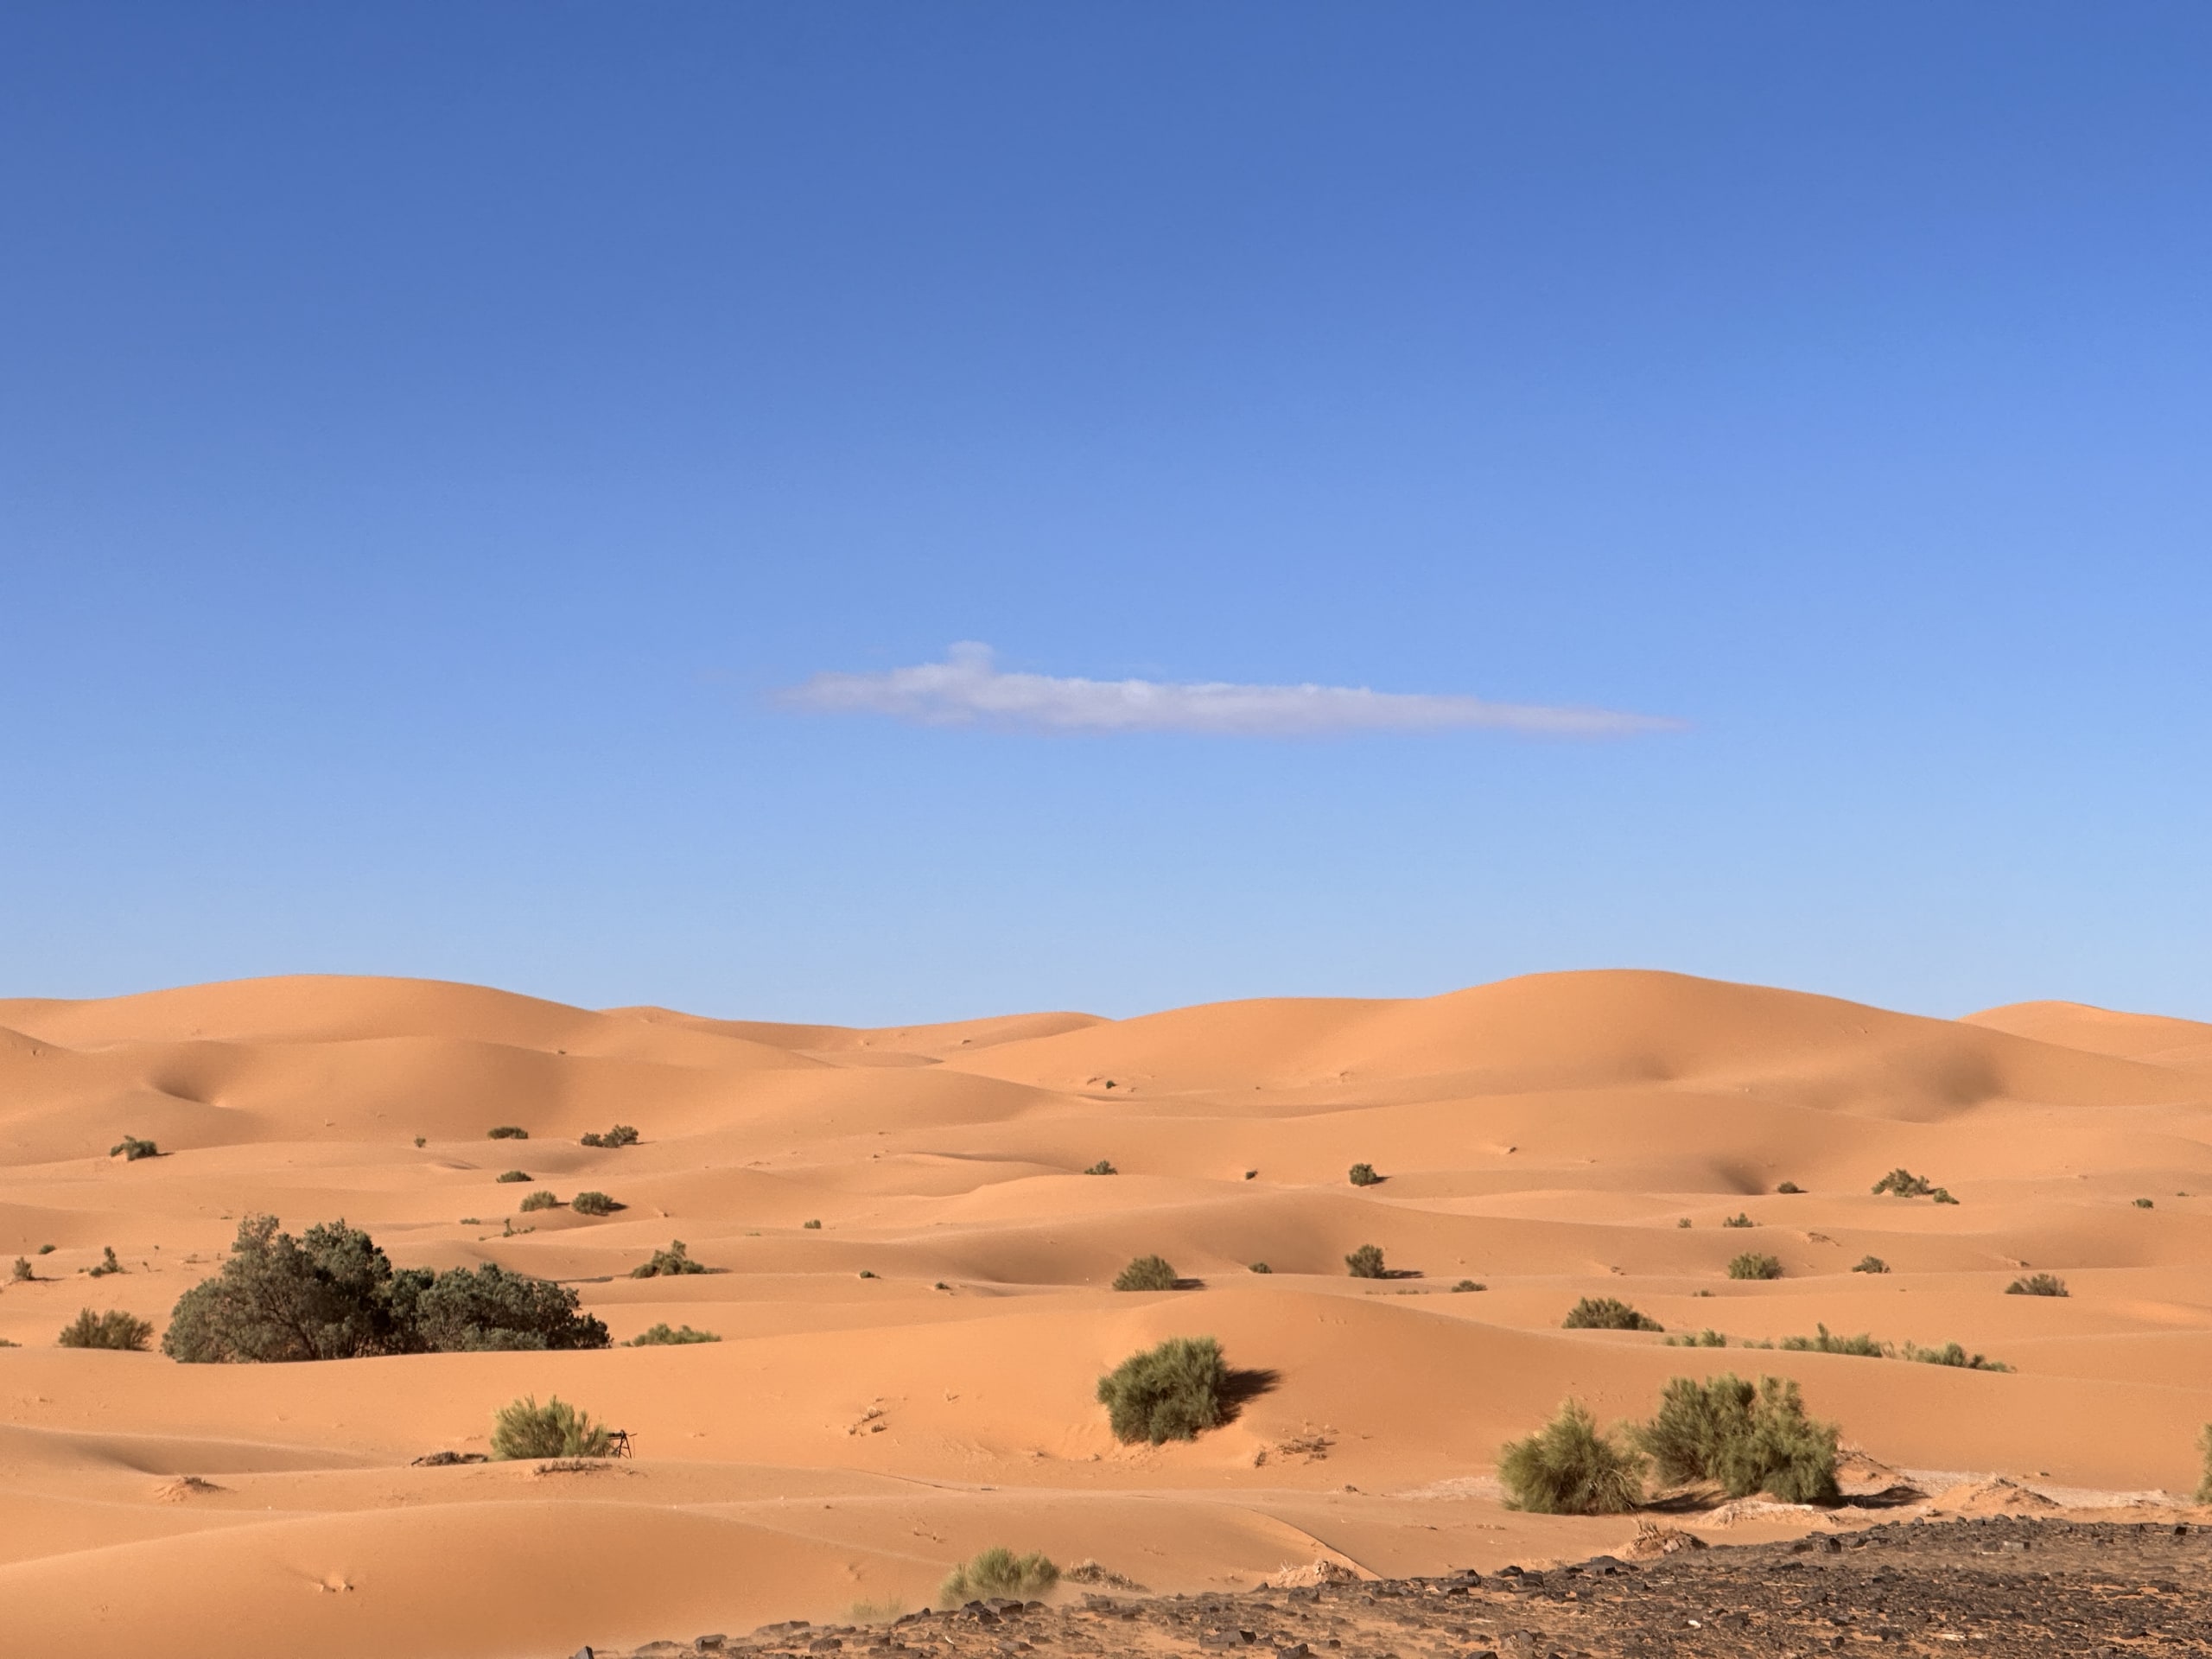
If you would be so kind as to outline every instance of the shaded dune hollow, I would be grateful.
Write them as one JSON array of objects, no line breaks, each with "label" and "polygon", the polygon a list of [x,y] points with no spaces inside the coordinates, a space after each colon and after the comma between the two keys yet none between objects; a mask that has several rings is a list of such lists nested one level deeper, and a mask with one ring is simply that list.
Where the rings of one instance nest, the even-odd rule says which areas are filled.
[{"label": "shaded dune hollow", "polygon": [[[505,1656],[922,1608],[953,1565],[999,1543],[1168,1593],[1246,1589],[1288,1566],[1400,1577],[1582,1558],[1630,1537],[1629,1520],[1522,1514],[1500,1501],[1498,1451],[1573,1395],[1605,1421],[1648,1415],[1669,1377],[1729,1370],[1793,1377],[1896,1503],[2188,1511],[2212,1370],[2212,1025],[2047,1001],[1939,1020],[1778,989],[1624,970],[1529,976],[1417,1001],[1289,999],[1217,1004],[1119,1020],[1058,1012],[877,1030],[709,1019],[652,1007],[594,1012],[465,984],[324,976],[208,985],[101,1001],[0,1000],[0,1255],[22,1258],[0,1308],[0,1648],[27,1653]],[[614,1341],[600,1351],[429,1352],[286,1364],[179,1364],[157,1350],[178,1296],[220,1268],[243,1217],[268,1214],[290,1233],[343,1217],[407,1268],[499,1268],[570,1287]],[[1229,1420],[1187,1441],[1120,1443],[1094,1393],[1103,1372],[1171,1336],[1217,1338],[1237,1383]],[[484,1461],[499,1406],[556,1395],[628,1433],[633,1456],[604,1462]],[[1853,1512],[1703,1501],[1688,1495],[1667,1521],[1718,1541],[1758,1541],[1852,1524]],[[86,1308],[149,1321],[147,1351],[60,1347],[56,1334]],[[1624,1300],[1664,1331],[1562,1329],[1582,1297]],[[1764,1346],[1824,1329],[1888,1345],[1890,1358]],[[1122,1268],[1152,1254],[1173,1264],[1174,1288],[1115,1291]],[[1904,1351],[1955,1344],[2010,1370],[1910,1363]],[[677,1239],[704,1273],[632,1276]],[[626,1346],[653,1326],[689,1326],[718,1341]],[[1901,1167],[1953,1199],[1872,1190]],[[2006,1294],[2035,1273],[2061,1280],[2065,1296]],[[1744,1254],[1773,1257],[1777,1277],[1731,1277]],[[1353,1277],[1346,1259],[1371,1244],[1383,1276]]]}]

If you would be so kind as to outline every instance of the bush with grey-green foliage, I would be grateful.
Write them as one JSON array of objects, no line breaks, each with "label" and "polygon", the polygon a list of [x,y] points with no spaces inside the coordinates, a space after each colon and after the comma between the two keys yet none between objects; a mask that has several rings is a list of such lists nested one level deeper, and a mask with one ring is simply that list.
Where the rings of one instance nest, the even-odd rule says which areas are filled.
[{"label": "bush with grey-green foliage", "polygon": [[690,1257],[684,1241],[672,1240],[669,1247],[656,1251],[648,1262],[632,1269],[629,1276],[635,1278],[702,1274],[714,1270]]},{"label": "bush with grey-green foliage", "polygon": [[137,1351],[144,1350],[155,1329],[150,1322],[120,1310],[111,1310],[97,1315],[86,1307],[58,1335],[57,1344],[67,1348]]},{"label": "bush with grey-green foliage", "polygon": [[498,1140],[525,1140],[530,1138],[527,1129],[513,1125],[499,1125],[486,1130],[487,1138]]},{"label": "bush with grey-green foliage", "polygon": [[1176,1289],[1179,1281],[1175,1268],[1162,1257],[1155,1254],[1135,1258],[1117,1274],[1111,1286],[1116,1291],[1130,1292],[1164,1291]]},{"label": "bush with grey-green foliage", "polygon": [[720,1342],[721,1338],[716,1333],[695,1330],[687,1324],[678,1328],[672,1328],[664,1322],[658,1322],[622,1344],[632,1347],[662,1345],[684,1345]]},{"label": "bush with grey-green foliage", "polygon": [[604,1133],[588,1132],[582,1136],[580,1143],[586,1147],[609,1149],[618,1149],[637,1144],[640,1139],[638,1130],[631,1126],[618,1123]]},{"label": "bush with grey-green foliage", "polygon": [[162,1344],[163,1352],[183,1363],[283,1363],[440,1351],[597,1349],[609,1345],[607,1327],[596,1318],[579,1313],[575,1291],[485,1263],[474,1269],[395,1268],[367,1233],[339,1221],[315,1225],[297,1239],[278,1229],[274,1217],[250,1216],[242,1220],[230,1255],[218,1274],[190,1288],[179,1299]]},{"label": "bush with grey-green foliage", "polygon": [[569,1207],[575,1213],[594,1217],[604,1217],[625,1207],[602,1192],[587,1191],[577,1193],[570,1201]]},{"label": "bush with grey-green foliage", "polygon": [[1665,1327],[1621,1300],[1609,1297],[1599,1298],[1584,1297],[1569,1311],[1562,1323],[1563,1328],[1650,1332],[1662,1332]]},{"label": "bush with grey-green foliage", "polygon": [[2070,1294],[2063,1280],[2050,1273],[2041,1272],[2017,1278],[2006,1287],[2006,1294],[2046,1297],[2068,1297]]},{"label": "bush with grey-green foliage", "polygon": [[524,1197],[519,1205],[519,1211],[525,1213],[561,1207],[563,1203],[555,1193],[549,1190],[541,1189]]},{"label": "bush with grey-green foliage", "polygon": [[1633,1432],[1637,1446],[1651,1459],[1659,1478],[1669,1484],[1713,1479],[1733,1498],[1763,1491],[1785,1503],[1825,1502],[1836,1497],[1837,1427],[1806,1417],[1796,1381],[1764,1376],[1757,1385],[1727,1373],[1704,1382],[1677,1376],[1666,1385],[1656,1418]]},{"label": "bush with grey-green foliage", "polygon": [[1118,1440],[1127,1443],[1191,1440],[1226,1420],[1229,1376],[1220,1346],[1213,1337],[1176,1337],[1130,1357],[1096,1382],[1096,1400],[1109,1409],[1110,1429]]},{"label": "bush with grey-green foliage", "polygon": [[1351,1166],[1348,1173],[1348,1180],[1352,1185],[1363,1187],[1378,1184],[1383,1179],[1369,1163],[1360,1162]]},{"label": "bush with grey-green foliage", "polygon": [[111,1148],[110,1157],[121,1156],[128,1162],[158,1156],[158,1146],[152,1140],[125,1135],[121,1141]]},{"label": "bush with grey-green foliage", "polygon": [[609,1431],[555,1395],[542,1407],[532,1395],[512,1402],[496,1414],[490,1450],[494,1461],[548,1458],[604,1458],[612,1455],[613,1443]]},{"label": "bush with grey-green foliage", "polygon": [[1775,1280],[1783,1276],[1783,1264],[1775,1255],[1746,1251],[1732,1259],[1727,1268],[1728,1275],[1732,1280],[1751,1281]]},{"label": "bush with grey-green foliage", "polygon": [[1061,1576],[1057,1566],[1039,1552],[1018,1556],[1004,1546],[984,1549],[967,1562],[955,1567],[940,1584],[938,1600],[948,1609],[972,1601],[1001,1598],[1020,1600],[1032,1599],[1048,1592],[1058,1584]]},{"label": "bush with grey-green foliage", "polygon": [[1376,1245],[1369,1243],[1362,1245],[1346,1255],[1344,1259],[1350,1276],[1363,1279],[1381,1279],[1387,1276],[1383,1251]]},{"label": "bush with grey-green foliage", "polygon": [[1643,1496],[1644,1456],[1615,1433],[1601,1430],[1588,1408],[1571,1397],[1564,1402],[1551,1421],[1530,1436],[1502,1448],[1498,1471],[1509,1509],[1543,1514],[1591,1515],[1625,1513],[1641,1504]]}]

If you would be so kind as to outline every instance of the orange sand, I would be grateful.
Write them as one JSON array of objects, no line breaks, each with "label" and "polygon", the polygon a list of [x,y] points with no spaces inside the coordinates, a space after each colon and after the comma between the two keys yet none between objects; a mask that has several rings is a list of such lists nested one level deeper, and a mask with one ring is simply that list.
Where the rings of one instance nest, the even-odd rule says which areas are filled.
[{"label": "orange sand", "polygon": [[[41,1278],[1,1290],[0,1484],[0,1624],[9,1652],[497,1656],[842,1616],[854,1602],[925,1604],[950,1564],[991,1542],[1099,1561],[1159,1591],[1230,1587],[1321,1557],[1393,1573],[1617,1547],[1630,1525],[1509,1514],[1491,1479],[1497,1447],[1574,1391],[1606,1416],[1645,1413],[1667,1376],[1733,1368],[1788,1373],[1875,1459],[1909,1470],[2118,1491],[2193,1485],[2196,1427],[2212,1415],[2212,1026],[2043,1002],[1943,1022],[1778,990],[1623,971],[1529,977],[1420,1001],[1269,1001],[1197,1007],[1119,1022],[1056,1014],[882,1032],[718,1021],[649,1007],[593,1013],[464,985],[339,977],[260,980],[93,1002],[0,1001],[0,1255],[29,1254]],[[620,1341],[659,1319],[718,1331],[720,1344],[578,1354],[442,1356],[289,1366],[203,1367],[52,1345],[79,1307],[123,1307],[160,1322],[252,1211],[366,1226],[401,1264],[500,1264],[575,1281]],[[1234,1423],[1188,1446],[1119,1447],[1090,1396],[1096,1376],[1133,1349],[1176,1332],[1218,1335],[1235,1364],[1274,1374]],[[1669,1326],[1758,1338],[1829,1329],[1985,1351],[2013,1376],[1808,1353],[1682,1351],[1650,1335],[1560,1331],[1580,1294],[1623,1295]],[[483,1449],[497,1405],[554,1391],[633,1433],[638,1459],[591,1473],[544,1474],[528,1465],[408,1467],[434,1449]],[[1105,1287],[1130,1256],[1157,1250],[1203,1289],[1118,1295]],[[604,1220],[516,1208],[538,1188],[606,1190],[629,1207]],[[648,1281],[622,1276],[673,1236],[725,1274]],[[1869,1195],[1872,1181],[1900,1163],[1950,1188],[1957,1207]],[[1370,1241],[1418,1277],[1351,1281],[1343,1256]],[[1745,1249],[1781,1257],[1781,1281],[1732,1282],[1723,1264]],[[2068,1300],[2001,1294],[2023,1268],[2063,1274]],[[125,1132],[156,1140],[166,1156],[128,1165],[104,1154]],[[620,1121],[645,1143],[595,1152],[576,1137]],[[1363,1190],[1344,1179],[1357,1160],[1389,1178]],[[1747,1516],[1727,1536],[1808,1522]],[[111,1244],[127,1271],[84,1277]]]}]

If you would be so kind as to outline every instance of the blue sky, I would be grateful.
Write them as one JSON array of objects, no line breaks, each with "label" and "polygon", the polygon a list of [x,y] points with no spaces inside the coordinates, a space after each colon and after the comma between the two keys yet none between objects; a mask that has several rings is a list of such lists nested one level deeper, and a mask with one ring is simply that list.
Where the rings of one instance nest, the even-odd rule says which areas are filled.
[{"label": "blue sky", "polygon": [[[370,971],[466,978],[591,1004],[657,1001],[722,1014],[887,1022],[1068,1005],[1116,1014],[1242,995],[1418,995],[1529,970],[1636,964],[1784,984],[1936,1014],[2048,995],[2212,1018],[2212,15],[2198,5],[16,5],[0,12],[0,994],[90,995],[274,971]],[[1643,716],[1577,735],[1494,706]],[[1125,683],[1338,689],[1310,696],[1103,689]]]}]

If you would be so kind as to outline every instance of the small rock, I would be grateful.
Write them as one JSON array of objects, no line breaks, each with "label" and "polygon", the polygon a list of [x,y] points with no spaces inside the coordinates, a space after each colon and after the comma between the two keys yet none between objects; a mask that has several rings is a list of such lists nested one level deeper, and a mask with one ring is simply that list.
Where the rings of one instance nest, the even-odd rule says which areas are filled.
[{"label": "small rock", "polygon": [[696,1638],[693,1645],[695,1651],[701,1653],[720,1652],[727,1646],[727,1637],[723,1634],[716,1633],[701,1636]]}]

